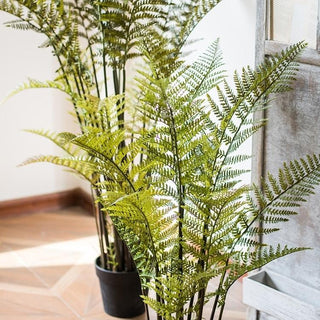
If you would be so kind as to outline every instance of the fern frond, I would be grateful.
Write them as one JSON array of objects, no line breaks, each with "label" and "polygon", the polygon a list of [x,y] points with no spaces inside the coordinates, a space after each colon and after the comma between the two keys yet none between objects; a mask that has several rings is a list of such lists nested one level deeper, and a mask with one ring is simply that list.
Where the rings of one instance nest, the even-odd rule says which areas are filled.
[{"label": "fern frond", "polygon": [[213,108],[213,112],[220,120],[219,128],[212,133],[218,136],[210,139],[219,142],[215,151],[216,155],[220,150],[225,150],[223,158],[215,162],[213,170],[217,170],[216,185],[219,185],[219,181],[223,180],[220,173],[231,153],[235,151],[256,131],[265,124],[265,121],[260,122],[252,125],[251,115],[263,102],[263,97],[270,93],[278,91],[278,86],[284,81],[290,82],[296,71],[296,65],[294,61],[306,44],[302,42],[290,47],[272,60],[272,63],[268,62],[259,66],[256,71],[252,71],[249,67],[247,69],[243,69],[241,78],[236,75],[235,78],[237,93],[236,97],[232,92],[231,87],[225,83],[226,94],[218,86],[217,89],[221,108],[214,102],[212,98],[209,99],[209,105]]},{"label": "fern frond", "polygon": [[[223,64],[221,52],[219,48],[219,41],[217,40],[211,44],[205,53],[204,53],[188,68],[184,68],[184,72],[182,74],[178,69],[177,71],[181,75],[174,81],[174,85],[172,89],[168,91],[168,96],[172,96],[176,93],[182,94],[186,100],[192,101],[198,97],[203,95],[214,88],[225,76],[224,71],[220,69]],[[177,76],[173,75],[174,79]],[[180,90],[176,89],[179,88]]]},{"label": "fern frond", "polygon": [[227,278],[224,283],[223,287],[219,293],[220,297],[219,303],[224,304],[227,292],[235,281],[248,272],[255,270],[275,260],[290,254],[298,252],[309,249],[309,248],[300,247],[292,248],[288,248],[287,246],[281,247],[279,243],[276,248],[272,246],[269,246],[260,250],[262,251],[252,252],[240,252],[233,256],[235,263],[232,263],[229,269],[229,273]]},{"label": "fern frond", "polygon": [[173,26],[173,35],[172,39],[175,39],[174,45],[178,53],[181,49],[186,42],[189,36],[194,29],[206,14],[210,11],[217,5],[222,1],[220,0],[213,1],[207,0],[201,0],[196,2],[189,0],[182,3],[178,2],[179,3],[173,2],[172,7],[168,9],[170,10],[168,20]]},{"label": "fern frond", "polygon": [[34,163],[45,162],[51,163],[57,165],[66,167],[70,169],[86,179],[93,185],[96,183],[96,179],[94,177],[94,173],[99,172],[99,169],[98,165],[91,161],[87,158],[66,158],[55,156],[39,156],[30,158],[22,163],[21,166]]},{"label": "fern frond", "polygon": [[72,93],[65,86],[65,85],[57,81],[46,81],[44,82],[33,79],[29,79],[28,82],[24,83],[17,88],[13,91],[5,98],[0,102],[2,103],[6,102],[8,99],[17,94],[25,90],[30,89],[38,89],[43,88],[48,89],[56,89],[65,93],[69,96],[72,96]]},{"label": "fern frond", "polygon": [[301,202],[305,201],[306,197],[314,193],[315,186],[320,183],[320,162],[319,155],[311,155],[313,156],[308,156],[304,159],[293,161],[288,164],[284,163],[283,168],[279,169],[278,178],[276,178],[269,173],[268,176],[268,180],[263,182],[263,185],[267,195],[266,198],[263,193],[255,192],[255,198],[259,205],[260,210],[262,210],[267,214],[280,214],[281,212],[284,214],[292,214],[292,210],[287,210],[288,205],[291,207],[299,207]]},{"label": "fern frond", "polygon": [[61,133],[51,132],[50,131],[38,130],[32,129],[34,130],[26,130],[24,131],[32,133],[46,138],[50,140],[67,153],[72,156],[76,156],[78,155],[80,150],[75,149],[73,145],[62,136]]}]

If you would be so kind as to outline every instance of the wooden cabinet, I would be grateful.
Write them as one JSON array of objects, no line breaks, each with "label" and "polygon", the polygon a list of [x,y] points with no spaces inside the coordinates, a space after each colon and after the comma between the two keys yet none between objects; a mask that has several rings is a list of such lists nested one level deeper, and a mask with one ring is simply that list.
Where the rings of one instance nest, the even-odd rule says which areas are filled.
[{"label": "wooden cabinet", "polygon": [[[320,55],[316,48],[319,48],[319,20],[318,9],[319,5],[318,0],[313,4],[316,14],[306,17],[316,20],[312,22],[315,42],[299,57],[300,70],[292,91],[280,95],[273,99],[271,107],[256,116],[269,118],[269,122],[265,129],[253,139],[253,180],[258,181],[261,176],[266,176],[267,172],[276,173],[283,162],[302,157],[306,154],[320,153]],[[266,266],[263,270],[283,279],[288,279],[293,284],[290,288],[290,299],[283,299],[280,305],[276,290],[263,297],[263,290],[257,285],[256,297],[247,297],[245,302],[261,312],[250,312],[250,320],[279,320],[296,319],[292,317],[286,317],[285,310],[289,309],[294,313],[299,313],[299,304],[295,307],[289,305],[292,297],[303,304],[302,296],[308,296],[308,290],[320,299],[320,192],[319,187],[316,195],[310,198],[307,204],[300,208],[300,214],[292,217],[291,222],[283,224],[279,233],[271,234],[266,241],[273,243],[285,243],[292,247],[312,247],[313,249],[297,253],[278,260]],[[270,55],[284,48],[290,44],[283,41],[274,40],[277,36],[272,29],[277,9],[274,5],[276,1],[259,0],[257,15],[257,35],[256,58],[257,63],[261,62],[266,55]],[[296,3],[303,5],[301,1],[296,0],[278,1],[287,4],[288,8]],[[307,320],[320,319],[320,314],[315,312],[316,316],[308,316],[297,318]],[[273,305],[277,310],[272,314],[266,309],[267,305]],[[297,27],[288,23],[287,32],[289,33]],[[311,301],[310,303],[311,309],[316,307]],[[310,4],[313,0],[303,1]],[[268,288],[268,282],[262,285]],[[260,306],[256,304],[258,299]],[[281,9],[285,10],[285,6]]]}]

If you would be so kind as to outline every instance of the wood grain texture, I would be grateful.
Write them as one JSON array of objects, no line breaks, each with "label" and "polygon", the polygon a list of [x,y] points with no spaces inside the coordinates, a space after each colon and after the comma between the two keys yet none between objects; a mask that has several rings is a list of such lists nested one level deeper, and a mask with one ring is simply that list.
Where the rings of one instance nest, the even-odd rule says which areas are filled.
[{"label": "wood grain texture", "polygon": [[[72,207],[61,210],[0,218],[0,320],[118,320],[104,313],[98,281],[95,273],[94,260],[99,255],[98,242],[94,218],[78,207]],[[241,303],[242,282],[237,282],[231,290],[224,314],[224,320],[245,320],[246,307]],[[204,319],[210,319],[211,306],[205,309]],[[215,288],[218,282],[210,281],[210,289]],[[139,316],[133,320],[145,320],[145,316]],[[156,320],[155,315],[150,320]]]},{"label": "wood grain texture", "polygon": [[295,320],[307,319],[310,320],[320,320],[320,291],[303,285],[300,283],[285,277],[269,271],[265,272],[263,271],[245,279],[244,278],[243,297],[243,302],[253,307],[266,313],[265,318],[268,319]]},{"label": "wood grain texture", "polygon": [[[255,65],[257,66],[263,62],[265,58],[265,51],[266,27],[266,13],[267,5],[266,0],[259,0],[257,4],[256,35],[255,58]],[[257,183],[264,174],[264,141],[265,129],[261,128],[252,138],[252,164],[251,168],[252,172],[252,178],[253,182]],[[254,120],[258,121],[265,118],[265,109],[255,112],[254,116]]]},{"label": "wood grain texture", "polygon": [[[257,0],[256,23],[255,53],[255,65],[257,66],[263,62],[265,58],[265,41],[267,37],[267,27],[268,25],[267,12],[269,1],[265,0]],[[264,154],[265,150],[264,146],[265,132],[265,128],[261,128],[252,138],[252,151],[251,174],[251,180],[259,185],[261,177],[264,176]],[[247,320],[255,320],[259,319],[259,311],[252,308],[250,308],[247,313]],[[257,121],[265,118],[265,110],[263,109],[254,113],[254,120]],[[261,238],[256,240],[261,241]]]},{"label": "wood grain texture", "polygon": [[[300,64],[300,71],[292,91],[280,95],[272,101],[272,105],[267,111],[268,124],[265,131],[264,148],[264,160],[265,171],[277,174],[278,168],[282,166],[283,162],[298,159],[306,155],[320,152],[319,144],[320,128],[319,124],[320,114],[320,98],[319,94],[320,82],[320,67],[310,64]],[[309,247],[313,249],[291,255],[277,260],[266,266],[266,270],[274,271],[307,286],[320,289],[320,270],[319,266],[320,252],[320,235],[319,231],[320,219],[319,196],[319,188],[316,189],[316,196],[308,198],[308,203],[304,203],[299,209],[299,215],[291,217],[290,222],[279,225],[281,231],[264,237],[264,241],[275,246],[279,243],[286,244],[290,247]],[[261,314],[260,320],[270,319],[265,315]],[[284,310],[287,305],[283,305]],[[316,319],[320,320],[320,315]],[[306,317],[302,319],[310,319]]]},{"label": "wood grain texture", "polygon": [[11,200],[4,201],[0,202],[0,216],[8,216],[38,212],[52,210],[56,210],[65,208],[73,206],[80,206],[89,213],[93,214],[93,204],[91,196],[81,189],[77,188],[75,189],[69,190],[50,194],[40,195]]},{"label": "wood grain texture", "polygon": [[317,26],[316,43],[316,49],[319,53],[320,51],[320,1],[318,0],[318,17]]},{"label": "wood grain texture", "polygon": [[[278,169],[284,162],[303,157],[307,154],[320,154],[319,142],[320,130],[319,122],[320,118],[320,67],[306,64],[302,64],[292,91],[283,94],[274,99],[271,107],[267,110],[268,124],[266,128],[265,153],[265,160],[266,171],[277,174]],[[319,188],[316,188],[316,195],[309,197],[307,203],[302,203],[298,215],[292,216],[289,223],[280,224],[280,231],[265,237],[265,241],[275,245],[279,243],[286,244],[291,247],[308,247],[312,249],[282,258],[268,265],[267,269],[288,277],[306,285],[320,290],[320,236],[319,229],[320,223]]]},{"label": "wood grain texture", "polygon": [[[255,181],[261,176],[265,176],[268,171],[275,173],[284,160],[290,160],[303,156],[307,153],[319,153],[319,144],[318,139],[320,132],[319,125],[320,113],[319,109],[320,101],[319,96],[320,80],[320,53],[316,50],[307,47],[297,60],[302,63],[297,81],[294,86],[294,90],[273,100],[273,107],[267,110],[264,116],[269,119],[268,125],[262,133],[253,139],[253,180]],[[280,259],[268,265],[265,270],[272,270],[308,287],[320,289],[320,270],[319,266],[320,250],[320,236],[319,231],[320,220],[319,197],[313,197],[307,206],[300,209],[300,215],[292,218],[292,222],[281,226],[282,231],[263,240],[272,244],[285,243],[291,246],[313,247],[314,249]],[[272,55],[286,48],[288,44],[275,41],[267,40],[268,27],[267,14],[267,0],[257,0],[256,54],[256,63],[260,62],[267,55]],[[271,320],[296,319],[282,317],[280,307],[276,316],[260,312],[255,317],[254,310],[250,309],[247,320]],[[253,301],[260,300],[268,304],[268,299],[272,299],[272,295],[268,296],[258,288],[252,296]],[[284,301],[281,307],[284,311],[288,306]],[[302,315],[301,319],[310,320],[307,315]],[[293,315],[296,308],[291,305]],[[253,302],[245,301],[253,307]],[[257,305],[255,307],[263,309],[263,302],[262,307]],[[318,38],[320,33],[318,24]],[[298,290],[292,288],[293,293]],[[316,320],[320,319],[318,314]],[[301,294],[306,294],[307,290]]]},{"label": "wood grain texture", "polygon": [[[317,66],[320,66],[320,53],[316,50],[311,48],[307,48],[303,50],[303,52],[297,57],[297,61],[301,63]],[[268,55],[273,55],[285,49],[289,46],[289,44],[271,40],[267,40],[266,42],[265,40],[265,54]]]}]

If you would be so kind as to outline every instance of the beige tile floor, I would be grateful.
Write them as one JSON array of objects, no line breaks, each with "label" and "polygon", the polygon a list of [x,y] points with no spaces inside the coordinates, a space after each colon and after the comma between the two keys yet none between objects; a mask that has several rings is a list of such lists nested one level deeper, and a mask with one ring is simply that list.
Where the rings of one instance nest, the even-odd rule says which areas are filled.
[{"label": "beige tile floor", "polygon": [[[90,320],[113,320],[114,318],[104,313],[100,296],[99,287],[95,273],[93,262],[98,254],[97,240],[94,219],[79,208],[72,208],[55,212],[40,213],[1,218],[0,223],[0,320],[71,320],[75,319]],[[245,307],[241,302],[241,283],[237,283],[234,287],[229,298],[225,313],[225,320],[245,320]],[[145,317],[139,317],[135,320],[141,320]]]}]

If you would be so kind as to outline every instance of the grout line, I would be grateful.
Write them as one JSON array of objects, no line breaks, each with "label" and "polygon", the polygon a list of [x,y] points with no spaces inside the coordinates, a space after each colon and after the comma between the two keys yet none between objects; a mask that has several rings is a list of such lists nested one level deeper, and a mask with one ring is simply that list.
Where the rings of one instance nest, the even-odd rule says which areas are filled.
[{"label": "grout line", "polygon": [[22,293],[39,295],[46,296],[55,296],[46,288],[42,288],[31,286],[15,284],[8,283],[4,282],[0,282],[0,291],[5,291]]},{"label": "grout line", "polygon": [[[32,262],[26,254],[13,249],[14,245],[14,240],[12,240],[8,245],[7,240],[2,244],[5,249],[12,249],[7,252],[17,259],[17,266],[25,267],[29,271],[44,284],[45,288],[30,287],[18,284],[0,283],[0,292],[6,291],[30,294],[39,294],[46,296],[54,297],[65,310],[69,314],[69,318],[62,314],[62,317],[70,319],[92,319],[96,316],[102,319],[104,314],[106,319],[114,319],[103,313],[103,309],[97,308],[95,292],[95,282],[90,279],[86,283],[88,286],[87,292],[88,296],[84,295],[84,299],[80,300],[81,308],[77,308],[78,304],[74,306],[62,297],[66,297],[66,291],[72,282],[82,275],[81,272],[88,270],[80,266],[87,265],[89,260],[93,263],[94,259],[90,259],[97,253],[96,239],[92,237],[85,237],[75,243],[73,240],[70,242],[61,240],[61,246],[63,261],[67,258],[66,267],[70,266],[57,280],[52,286],[45,281],[46,278],[37,273],[36,266],[32,266]],[[60,264],[60,259],[47,259],[50,255],[49,249],[59,250],[57,243],[52,247],[50,242],[38,248],[38,253],[42,261],[32,261],[40,263],[45,259],[46,267],[54,268]],[[245,312],[225,309],[225,318],[231,320],[245,320]],[[61,224],[66,223],[63,219],[64,213],[60,216],[62,220],[54,220],[57,227]],[[16,231],[16,225],[9,226],[18,233],[25,225],[20,224]],[[36,222],[37,216],[30,216],[30,220],[26,220],[26,224]],[[32,231],[30,231],[30,238],[26,239],[27,243],[34,243],[37,241],[32,239]],[[15,320],[15,315],[13,310],[10,315]],[[92,310],[90,313],[90,302],[92,302]],[[74,218],[76,222],[78,218],[75,214]],[[4,239],[0,236],[0,243]],[[237,300],[238,295],[236,293],[235,300]],[[64,238],[63,234],[58,236]],[[18,239],[13,238],[5,237],[9,239]],[[69,275],[73,280],[68,279]],[[75,227],[70,224],[70,228]],[[38,255],[34,255],[35,260]],[[9,282],[9,278],[4,279]],[[81,237],[81,231],[78,236]],[[49,265],[51,261],[53,265]],[[29,260],[29,267],[27,264]]]},{"label": "grout line", "polygon": [[59,295],[58,294],[54,294],[54,296],[58,298],[73,314],[79,319],[82,319],[82,316],[68,303]]},{"label": "grout line", "polygon": [[[16,257],[26,269],[32,273],[44,286],[45,288],[39,290],[35,290],[38,289],[34,287],[20,286],[10,285],[5,288],[9,289],[14,287],[17,289],[21,289],[16,291],[20,292],[29,293],[31,287],[31,293],[43,295],[56,297],[64,305],[79,319],[81,319],[81,317],[76,310],[69,305],[54,289],[54,287],[50,288],[48,284],[31,268],[27,265],[21,256],[14,251],[9,252]],[[70,268],[73,269],[74,266]]]}]

